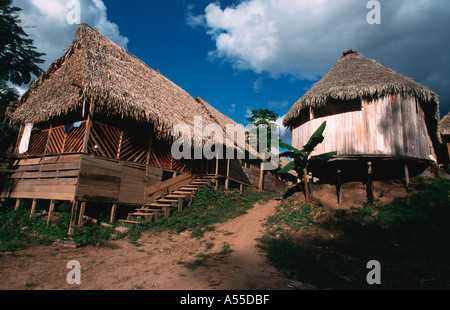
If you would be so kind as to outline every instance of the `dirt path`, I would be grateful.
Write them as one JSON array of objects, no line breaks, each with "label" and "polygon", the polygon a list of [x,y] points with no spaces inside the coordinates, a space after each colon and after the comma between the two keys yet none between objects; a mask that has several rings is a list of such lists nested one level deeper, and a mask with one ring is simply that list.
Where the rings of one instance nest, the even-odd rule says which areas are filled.
[{"label": "dirt path", "polygon": [[[69,244],[57,244],[47,247],[35,247],[11,253],[0,253],[0,289],[18,290],[31,289],[62,290],[67,289],[94,290],[130,290],[134,289],[155,290],[255,290],[287,290],[288,279],[284,278],[283,274],[268,264],[257,248],[255,239],[261,236],[263,229],[262,225],[267,217],[274,214],[277,201],[270,201],[265,204],[257,205],[245,215],[223,224],[216,225],[214,231],[206,233],[202,240],[192,239],[187,232],[179,234],[162,233],[157,235],[146,232],[138,242],[140,246],[133,245],[127,240],[119,240],[112,242],[119,248],[100,248],[96,247],[76,248]],[[72,260],[78,260],[81,265],[81,285],[69,285],[66,280],[68,271],[67,263]],[[221,255],[224,244],[234,252],[225,256]],[[188,262],[197,268],[186,268]],[[199,253],[204,259],[199,262]]]}]

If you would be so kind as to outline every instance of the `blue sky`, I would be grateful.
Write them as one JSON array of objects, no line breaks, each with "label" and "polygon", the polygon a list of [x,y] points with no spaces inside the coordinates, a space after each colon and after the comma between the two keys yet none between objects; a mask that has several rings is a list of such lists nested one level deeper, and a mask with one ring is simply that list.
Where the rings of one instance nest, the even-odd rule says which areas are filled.
[{"label": "blue sky", "polygon": [[[265,108],[274,110],[281,116],[285,115],[296,101],[336,63],[343,51],[353,48],[372,59],[431,88],[440,95],[442,116],[450,112],[450,12],[450,0],[423,1],[419,0],[397,0],[381,1],[381,25],[368,25],[366,16],[372,10],[367,7],[367,0],[255,0],[237,1],[177,0],[78,0],[81,5],[81,21],[91,25],[181,87],[194,97],[199,96],[239,123],[245,124],[248,111],[252,109]],[[14,0],[13,4],[22,8],[21,18],[26,30],[40,51],[47,53],[44,69],[61,55],[73,39],[73,32],[77,26],[67,24],[68,0]]]}]

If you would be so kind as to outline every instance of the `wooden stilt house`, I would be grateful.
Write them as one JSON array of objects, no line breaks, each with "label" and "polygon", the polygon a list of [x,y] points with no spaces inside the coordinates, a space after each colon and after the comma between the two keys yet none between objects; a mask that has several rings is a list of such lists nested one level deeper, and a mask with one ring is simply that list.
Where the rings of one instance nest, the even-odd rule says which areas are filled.
[{"label": "wooden stilt house", "polygon": [[[118,206],[129,206],[142,208],[136,213],[147,218],[163,212],[166,216],[173,207],[181,207],[183,199],[190,196],[201,185],[215,183],[219,175],[218,166],[223,165],[224,161],[191,160],[187,159],[175,160],[170,152],[174,138],[170,133],[175,124],[186,124],[193,130],[195,116],[201,116],[204,125],[218,124],[222,127],[231,120],[203,101],[194,99],[178,86],[91,27],[83,24],[76,32],[75,39],[64,55],[52,64],[18,102],[10,106],[9,117],[10,121],[21,126],[16,148],[17,159],[1,193],[3,199],[17,199],[17,208],[25,200],[32,201],[32,212],[38,202],[50,201],[50,212],[56,202],[73,202],[74,223],[82,223],[86,203],[111,205],[111,222],[115,222],[115,216]],[[252,185],[241,180],[241,184]]]},{"label": "wooden stilt house", "polygon": [[314,131],[326,120],[327,124],[324,142],[317,147],[315,154],[337,151],[337,156],[324,165],[310,167],[316,177],[327,179],[336,180],[338,171],[345,177],[362,179],[366,177],[369,171],[375,177],[397,177],[421,172],[437,160],[439,140],[438,134],[439,112],[439,98],[434,92],[410,79],[401,75],[371,59],[366,58],[354,50],[346,51],[329,72],[318,82],[293,106],[284,119],[284,125],[292,129],[293,137],[293,146],[301,148]]}]

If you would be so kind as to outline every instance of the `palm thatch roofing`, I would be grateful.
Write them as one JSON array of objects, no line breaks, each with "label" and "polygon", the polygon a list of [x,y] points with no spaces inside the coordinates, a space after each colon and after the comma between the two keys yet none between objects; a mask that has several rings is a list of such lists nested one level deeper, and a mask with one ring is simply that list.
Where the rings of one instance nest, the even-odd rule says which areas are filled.
[{"label": "palm thatch roofing", "polygon": [[95,29],[83,23],[75,33],[75,39],[63,56],[57,60],[44,72],[30,89],[9,110],[8,116],[12,123],[35,123],[47,122],[62,115],[66,115],[93,102],[95,106],[95,113],[100,113],[107,116],[118,116],[131,119],[139,122],[154,124],[155,131],[160,138],[171,140],[171,129],[177,124],[186,124],[193,128],[195,116],[202,116],[204,125],[216,123],[220,118],[224,118],[219,111],[215,110],[215,117],[206,111],[204,105],[158,72],[152,69],[139,59],[114,43]]},{"label": "palm thatch roofing", "polygon": [[374,60],[365,57],[355,50],[349,50],[344,52],[339,60],[326,75],[298,100],[286,115],[283,121],[284,125],[292,128],[304,109],[311,107],[316,108],[322,107],[331,102],[339,102],[343,103],[357,99],[367,99],[371,100],[381,98],[388,95],[414,96],[422,103],[428,118],[428,125],[432,130],[432,134],[437,135],[438,131],[439,113],[439,100],[437,95],[432,91],[426,87],[421,85],[413,80],[398,73],[389,68],[383,66]]},{"label": "palm thatch roofing", "polygon": [[450,113],[449,113],[441,120],[440,125],[440,133],[442,137],[445,136],[450,136]]}]

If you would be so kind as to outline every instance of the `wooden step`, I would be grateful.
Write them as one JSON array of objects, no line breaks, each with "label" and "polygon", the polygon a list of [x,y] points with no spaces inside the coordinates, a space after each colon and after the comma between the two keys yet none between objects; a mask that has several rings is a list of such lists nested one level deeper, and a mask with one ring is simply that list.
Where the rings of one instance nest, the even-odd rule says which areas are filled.
[{"label": "wooden step", "polygon": [[170,198],[168,199],[172,198],[176,199],[181,198],[186,198],[186,195],[180,194],[168,194],[170,195],[166,195],[165,198]]},{"label": "wooden step", "polygon": [[143,222],[128,220],[119,220],[116,222],[125,223],[132,224],[136,224],[141,225],[142,223]]}]

